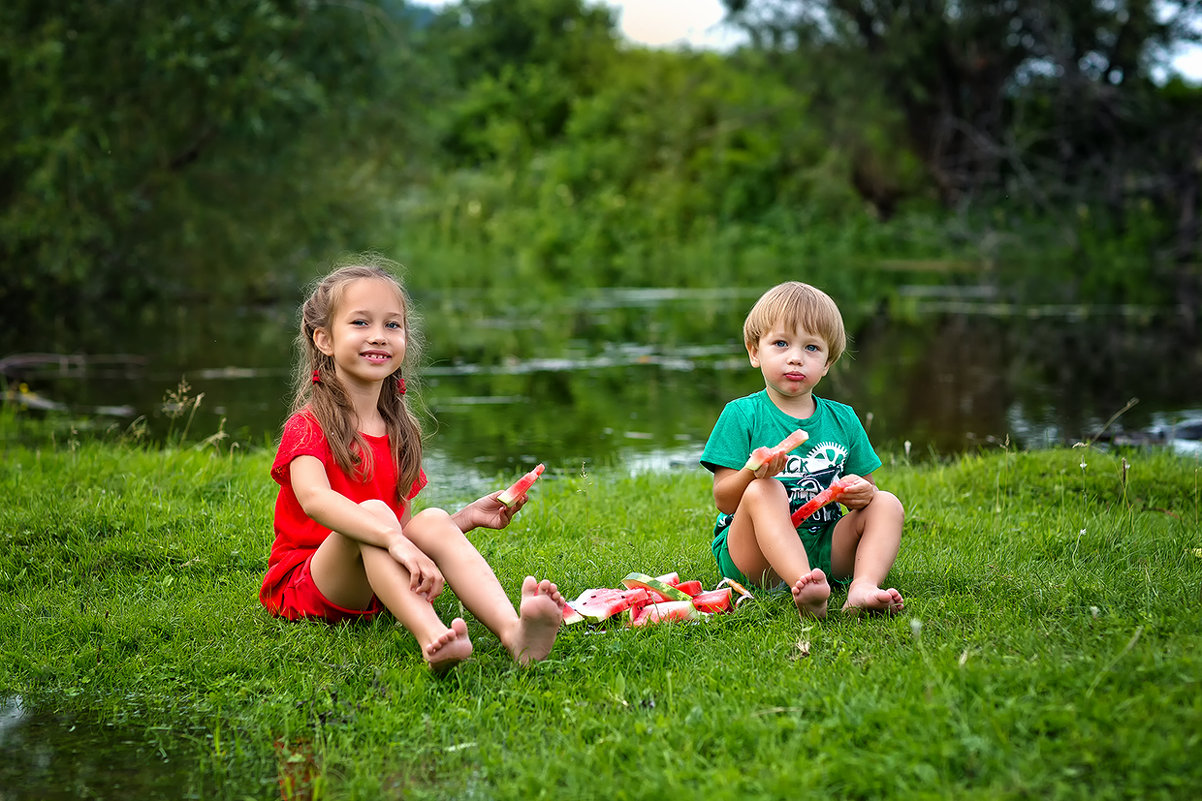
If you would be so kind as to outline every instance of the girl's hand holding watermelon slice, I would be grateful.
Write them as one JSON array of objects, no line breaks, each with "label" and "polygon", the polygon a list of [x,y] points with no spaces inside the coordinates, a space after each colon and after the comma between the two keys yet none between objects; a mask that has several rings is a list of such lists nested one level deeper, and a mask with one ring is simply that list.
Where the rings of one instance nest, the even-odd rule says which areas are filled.
[{"label": "girl's hand holding watermelon slice", "polygon": [[506,505],[499,498],[501,491],[497,491],[476,500],[452,516],[457,525],[461,525],[461,530],[468,531],[474,528],[483,528],[499,530],[507,527],[515,516],[525,504],[527,500],[526,496],[516,499],[512,505]]}]

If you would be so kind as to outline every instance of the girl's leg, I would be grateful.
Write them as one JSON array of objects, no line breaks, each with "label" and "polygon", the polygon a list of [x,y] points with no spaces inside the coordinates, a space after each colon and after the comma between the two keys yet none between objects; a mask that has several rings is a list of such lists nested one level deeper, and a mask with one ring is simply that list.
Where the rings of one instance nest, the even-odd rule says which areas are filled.
[{"label": "girl's leg", "polygon": [[790,521],[788,496],[783,484],[772,478],[753,480],[746,489],[735,513],[726,538],[731,558],[739,569],[754,582],[764,585],[780,579],[790,586],[794,601],[802,616],[825,617],[831,587],[822,569],[811,568],[803,545]]},{"label": "girl's leg", "polygon": [[466,608],[497,636],[517,661],[524,663],[545,658],[549,653],[562,621],[564,601],[555,584],[547,580],[537,581],[531,576],[526,576],[521,589],[521,600],[516,611],[488,563],[444,510],[427,509],[414,516],[405,529],[405,534],[436,564],[451,588]]},{"label": "girl's leg", "polygon": [[853,577],[843,610],[860,609],[893,613],[900,611],[904,604],[901,594],[895,588],[881,589],[882,585],[898,554],[904,520],[904,509],[899,499],[891,493],[878,490],[870,503],[862,509],[848,513],[836,524],[832,537],[831,567],[833,575]]},{"label": "girl's leg", "polygon": [[[422,649],[423,656],[433,669],[442,672],[470,656],[472,649],[465,622],[457,617],[449,627],[442,623],[430,602],[410,591],[410,574],[385,549],[365,544],[333,531],[317,550],[310,565],[316,586],[329,601],[349,609],[362,609],[367,607],[374,593],[389,611],[414,635]],[[377,501],[367,501],[360,505],[370,513],[384,517],[399,526],[395,516],[387,505]]]}]

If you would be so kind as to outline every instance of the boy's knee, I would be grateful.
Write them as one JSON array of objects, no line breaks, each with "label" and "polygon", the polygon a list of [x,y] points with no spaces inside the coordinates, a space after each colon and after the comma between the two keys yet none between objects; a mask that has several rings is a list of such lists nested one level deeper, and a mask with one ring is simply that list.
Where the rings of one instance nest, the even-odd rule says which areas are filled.
[{"label": "boy's knee", "polygon": [[890,492],[882,490],[878,490],[875,494],[871,502],[872,506],[877,508],[879,512],[896,516],[898,520],[904,522],[905,514],[904,506],[898,497]]},{"label": "boy's knee", "polygon": [[774,478],[757,478],[752,480],[745,490],[743,496],[743,502],[749,501],[753,503],[782,503],[788,504],[788,494],[783,483]]}]

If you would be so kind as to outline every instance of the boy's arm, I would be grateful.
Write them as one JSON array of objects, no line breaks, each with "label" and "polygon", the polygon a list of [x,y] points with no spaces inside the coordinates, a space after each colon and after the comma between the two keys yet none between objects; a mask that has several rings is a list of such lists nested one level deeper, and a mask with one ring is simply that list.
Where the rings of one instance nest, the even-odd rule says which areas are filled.
[{"label": "boy's arm", "polygon": [[738,470],[722,467],[714,467],[713,494],[718,510],[726,514],[734,514],[748,485],[756,478],[769,478],[779,473],[784,467],[788,457],[788,453],[777,453],[753,472],[745,467]]}]

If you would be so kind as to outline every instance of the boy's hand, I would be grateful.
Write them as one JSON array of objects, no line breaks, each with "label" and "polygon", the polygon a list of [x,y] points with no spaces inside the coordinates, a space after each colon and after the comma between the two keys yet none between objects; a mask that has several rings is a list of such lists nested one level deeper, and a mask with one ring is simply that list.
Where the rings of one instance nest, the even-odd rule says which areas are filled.
[{"label": "boy's hand", "polygon": [[774,476],[781,472],[787,463],[788,453],[777,453],[768,460],[752,473],[757,478],[766,478]]},{"label": "boy's hand", "polygon": [[388,548],[389,555],[410,573],[410,590],[431,602],[441,594],[445,583],[444,578],[432,560],[413,543],[405,537],[401,536],[395,538]]},{"label": "boy's hand", "polygon": [[856,510],[864,508],[871,502],[877,491],[875,484],[871,479],[850,474],[844,476],[842,480],[855,479],[847,488],[838,501],[850,510]]}]

